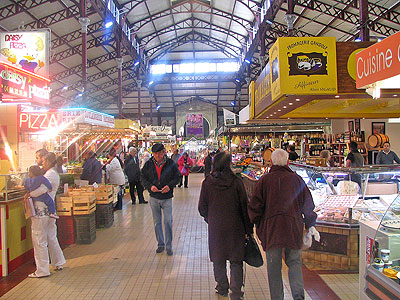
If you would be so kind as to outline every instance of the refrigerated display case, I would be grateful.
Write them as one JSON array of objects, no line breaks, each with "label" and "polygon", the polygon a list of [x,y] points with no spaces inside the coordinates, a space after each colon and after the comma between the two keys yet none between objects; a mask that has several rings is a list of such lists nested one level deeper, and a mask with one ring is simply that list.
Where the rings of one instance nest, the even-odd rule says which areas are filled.
[{"label": "refrigerated display case", "polygon": [[367,267],[360,271],[360,283],[363,281],[360,285],[360,299],[380,299],[384,300],[389,299],[400,299],[400,211],[400,195],[398,195],[385,212],[376,229],[374,237],[370,244],[367,248],[365,260]]}]

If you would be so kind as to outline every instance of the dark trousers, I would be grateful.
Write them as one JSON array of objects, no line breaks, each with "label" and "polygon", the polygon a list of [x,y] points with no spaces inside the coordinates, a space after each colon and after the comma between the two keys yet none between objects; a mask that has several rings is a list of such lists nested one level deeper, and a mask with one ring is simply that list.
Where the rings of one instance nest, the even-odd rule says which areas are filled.
[{"label": "dark trousers", "polygon": [[134,191],[135,191],[135,186],[136,188],[137,194],[139,202],[139,203],[143,203],[145,201],[144,198],[143,193],[144,189],[141,183],[139,182],[129,182],[129,187],[131,199],[133,204],[136,202],[136,199]]},{"label": "dark trousers", "polygon": [[228,291],[229,288],[231,291],[231,299],[233,300],[240,299],[243,295],[241,290],[243,283],[243,261],[238,262],[230,261],[230,283],[228,282],[226,265],[226,261],[221,262],[213,262],[214,276],[217,283],[216,290],[221,293],[229,292]]},{"label": "dark trousers", "polygon": [[115,206],[115,209],[118,210],[122,210],[122,200],[124,195],[124,191],[123,187],[125,186],[122,185],[118,187],[119,189],[119,191],[117,197],[118,200]]},{"label": "dark trousers", "polygon": [[188,177],[190,176],[186,175],[182,175],[180,178],[180,181],[179,186],[182,186],[183,180],[183,176],[184,178],[184,186],[187,187],[188,187]]}]

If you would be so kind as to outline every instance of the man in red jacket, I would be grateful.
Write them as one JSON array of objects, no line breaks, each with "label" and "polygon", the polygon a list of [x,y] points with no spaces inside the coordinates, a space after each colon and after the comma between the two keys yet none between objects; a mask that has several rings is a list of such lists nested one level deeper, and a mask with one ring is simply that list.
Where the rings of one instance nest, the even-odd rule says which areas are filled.
[{"label": "man in red jacket", "polygon": [[264,252],[266,250],[268,277],[271,299],[278,300],[283,300],[284,296],[281,269],[283,253],[286,264],[289,270],[289,281],[292,294],[294,300],[300,300],[305,299],[302,272],[301,253],[304,225],[307,230],[315,224],[317,216],[314,210],[314,205],[311,194],[303,179],[292,171],[288,166],[288,153],[282,149],[278,149],[273,152],[271,156],[272,166],[269,173],[262,176],[257,183],[252,197],[248,205],[249,218],[252,223],[256,224],[257,230],[257,234],[261,241]]}]

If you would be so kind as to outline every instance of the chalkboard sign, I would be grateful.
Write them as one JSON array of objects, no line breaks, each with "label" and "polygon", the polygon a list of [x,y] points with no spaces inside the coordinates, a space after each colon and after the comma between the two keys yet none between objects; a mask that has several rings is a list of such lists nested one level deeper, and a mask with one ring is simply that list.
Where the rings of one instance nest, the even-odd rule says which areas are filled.
[{"label": "chalkboard sign", "polygon": [[323,232],[320,232],[320,242],[316,242],[314,240],[310,250],[333,253],[338,254],[347,255],[347,250],[348,236]]}]

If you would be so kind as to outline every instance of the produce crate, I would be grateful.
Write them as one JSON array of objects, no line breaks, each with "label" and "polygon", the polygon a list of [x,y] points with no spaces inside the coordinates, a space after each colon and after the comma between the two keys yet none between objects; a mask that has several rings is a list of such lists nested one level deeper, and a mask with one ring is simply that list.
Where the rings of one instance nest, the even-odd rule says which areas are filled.
[{"label": "produce crate", "polygon": [[57,233],[59,243],[63,246],[70,245],[75,243],[75,235],[74,224],[74,220],[72,216],[60,216],[60,217],[57,221],[57,227],[58,235]]},{"label": "produce crate", "polygon": [[96,238],[96,219],[94,211],[93,213],[92,213],[88,215],[76,215],[72,218],[74,218],[75,232],[75,240],[77,244],[91,244]]},{"label": "produce crate", "polygon": [[73,198],[73,214],[76,215],[86,215],[90,214],[96,210],[95,193],[93,192],[84,192],[86,193],[82,193],[79,195],[74,195]]},{"label": "produce crate", "polygon": [[96,213],[95,211],[96,219],[96,228],[107,228],[111,227],[114,221],[114,216],[113,205],[111,202],[107,204],[97,204],[96,207]]},{"label": "produce crate", "polygon": [[56,200],[56,204],[57,214],[60,216],[72,216],[73,198],[69,196],[59,195],[57,195]]}]

